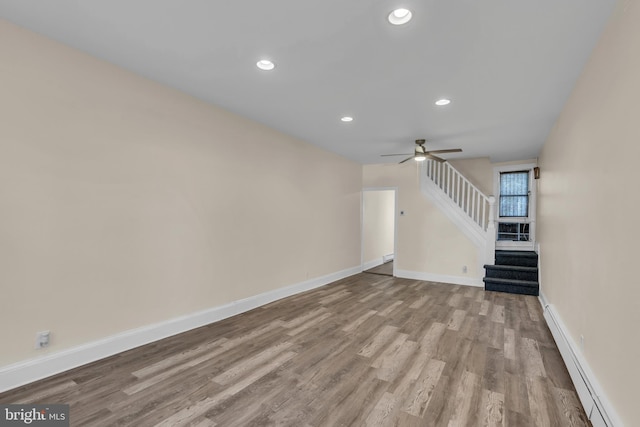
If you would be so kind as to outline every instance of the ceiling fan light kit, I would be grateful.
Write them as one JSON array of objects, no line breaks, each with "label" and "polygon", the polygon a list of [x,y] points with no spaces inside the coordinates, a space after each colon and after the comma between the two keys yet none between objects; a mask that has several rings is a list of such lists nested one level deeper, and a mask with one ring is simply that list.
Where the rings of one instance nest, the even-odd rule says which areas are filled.
[{"label": "ceiling fan light kit", "polygon": [[[427,151],[425,147],[426,139],[419,139],[415,141],[415,145],[414,154],[398,163],[402,164],[411,159],[413,159],[418,162],[421,162],[427,159],[430,159],[441,163],[448,161],[434,154],[455,153],[462,152],[461,148],[451,149],[435,150]],[[385,154],[381,155],[382,157],[391,156],[400,156],[409,155],[408,153],[406,154]]]}]

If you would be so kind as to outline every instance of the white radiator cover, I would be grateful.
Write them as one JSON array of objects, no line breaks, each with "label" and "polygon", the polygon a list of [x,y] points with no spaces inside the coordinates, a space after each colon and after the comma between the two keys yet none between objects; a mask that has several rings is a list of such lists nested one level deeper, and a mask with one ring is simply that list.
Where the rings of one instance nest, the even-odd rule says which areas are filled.
[{"label": "white radiator cover", "polygon": [[571,337],[559,314],[553,305],[546,302],[546,297],[541,293],[539,299],[542,305],[546,322],[553,336],[576,389],[579,399],[589,419],[594,427],[623,427],[624,425],[617,415],[613,407],[607,398],[581,352]]}]

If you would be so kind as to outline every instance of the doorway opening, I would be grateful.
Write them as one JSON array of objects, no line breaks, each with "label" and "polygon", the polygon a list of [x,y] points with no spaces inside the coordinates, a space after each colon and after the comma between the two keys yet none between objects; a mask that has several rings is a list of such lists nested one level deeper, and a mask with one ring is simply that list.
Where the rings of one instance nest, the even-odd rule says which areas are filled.
[{"label": "doorway opening", "polygon": [[373,189],[364,189],[362,195],[362,230],[361,255],[362,271],[369,273],[393,276],[395,268],[396,226],[395,212],[396,208],[396,188],[375,188]]}]

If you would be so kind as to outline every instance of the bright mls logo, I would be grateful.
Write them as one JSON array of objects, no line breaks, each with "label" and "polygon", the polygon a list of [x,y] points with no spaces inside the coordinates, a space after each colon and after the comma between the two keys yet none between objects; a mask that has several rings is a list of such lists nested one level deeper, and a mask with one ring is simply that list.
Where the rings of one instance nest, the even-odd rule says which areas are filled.
[{"label": "bright mls logo", "polygon": [[57,404],[49,405],[0,405],[0,427],[9,426],[23,426],[27,425],[31,426],[54,427],[69,427],[69,405]]}]

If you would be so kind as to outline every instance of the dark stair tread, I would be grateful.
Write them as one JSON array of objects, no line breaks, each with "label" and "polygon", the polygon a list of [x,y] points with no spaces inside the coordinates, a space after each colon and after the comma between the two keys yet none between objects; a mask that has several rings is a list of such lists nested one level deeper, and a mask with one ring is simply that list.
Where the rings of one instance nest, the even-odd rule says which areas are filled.
[{"label": "dark stair tread", "polygon": [[486,291],[501,292],[512,294],[539,296],[539,287],[533,287],[517,286],[505,284],[491,283],[486,283],[485,289]]},{"label": "dark stair tread", "polygon": [[514,294],[539,295],[538,268],[538,254],[532,251],[525,251],[504,250],[495,252],[495,265],[485,265],[486,275],[483,279],[485,286],[485,290],[510,293]]},{"label": "dark stair tread", "polygon": [[494,265],[484,265],[484,269],[506,270],[519,271],[534,272],[538,271],[538,267],[519,266],[509,265],[496,264]]},{"label": "dark stair tread", "polygon": [[530,258],[537,258],[538,256],[539,255],[535,252],[531,251],[505,251],[499,250],[501,251],[496,251],[496,255],[513,256],[523,257]]},{"label": "dark stair tread", "polygon": [[485,277],[483,280],[485,283],[490,282],[498,284],[511,285],[523,286],[530,287],[539,287],[539,283],[536,281],[531,281],[512,279],[490,278]]}]

